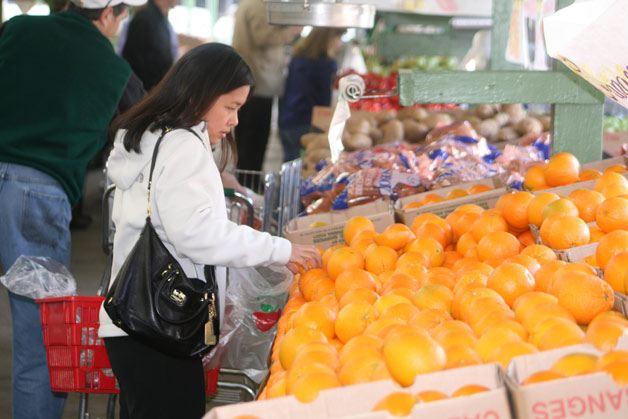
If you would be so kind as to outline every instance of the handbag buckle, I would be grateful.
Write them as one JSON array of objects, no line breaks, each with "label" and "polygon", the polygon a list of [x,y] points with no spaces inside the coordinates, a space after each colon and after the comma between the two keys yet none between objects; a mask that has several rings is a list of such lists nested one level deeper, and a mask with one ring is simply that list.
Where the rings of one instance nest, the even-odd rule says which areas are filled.
[{"label": "handbag buckle", "polygon": [[181,307],[186,304],[187,297],[185,293],[178,289],[174,289],[171,293],[170,296],[171,300],[177,305]]}]

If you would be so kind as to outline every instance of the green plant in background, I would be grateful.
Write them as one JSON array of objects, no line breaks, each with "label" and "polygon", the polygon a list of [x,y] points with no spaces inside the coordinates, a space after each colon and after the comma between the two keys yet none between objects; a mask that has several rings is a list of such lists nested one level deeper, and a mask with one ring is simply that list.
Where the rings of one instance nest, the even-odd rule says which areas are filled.
[{"label": "green plant in background", "polygon": [[603,127],[604,125],[604,131],[609,132],[628,132],[628,118],[621,117],[615,116],[609,116],[604,118]]}]

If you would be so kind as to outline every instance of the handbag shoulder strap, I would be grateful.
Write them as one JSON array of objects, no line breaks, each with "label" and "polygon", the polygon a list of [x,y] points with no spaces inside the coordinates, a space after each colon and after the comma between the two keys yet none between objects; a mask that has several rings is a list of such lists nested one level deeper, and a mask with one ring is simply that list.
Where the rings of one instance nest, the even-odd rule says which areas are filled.
[{"label": "handbag shoulder strap", "polygon": [[[150,202],[151,194],[152,178],[159,147],[166,134],[172,131],[174,129],[168,127],[163,129],[162,128],[162,132],[155,145],[152,156],[151,160],[151,164],[149,172],[149,177],[147,187],[147,218],[151,219],[150,218],[151,214],[151,209]],[[195,136],[202,142],[202,138],[196,132],[190,128],[182,128],[190,132]]]}]

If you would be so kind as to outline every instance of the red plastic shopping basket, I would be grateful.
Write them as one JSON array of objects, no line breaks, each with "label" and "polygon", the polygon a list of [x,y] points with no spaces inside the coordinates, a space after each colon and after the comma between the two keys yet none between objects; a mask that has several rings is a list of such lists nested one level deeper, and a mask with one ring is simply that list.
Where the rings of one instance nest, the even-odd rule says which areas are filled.
[{"label": "red plastic shopping basket", "polygon": [[[40,304],[40,314],[52,390],[56,392],[103,393],[120,393],[102,340],[98,336],[99,319],[98,315],[104,296],[71,296],[40,299],[36,301]],[[206,395],[216,393],[219,370],[206,370]]]}]

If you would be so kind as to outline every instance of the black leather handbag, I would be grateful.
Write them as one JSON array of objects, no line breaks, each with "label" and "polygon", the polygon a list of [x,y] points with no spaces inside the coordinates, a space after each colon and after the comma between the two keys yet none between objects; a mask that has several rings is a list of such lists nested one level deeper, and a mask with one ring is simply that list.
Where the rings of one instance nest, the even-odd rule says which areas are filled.
[{"label": "black leather handbag", "polygon": [[148,205],[146,222],[138,240],[123,264],[105,298],[104,308],[114,323],[129,335],[160,351],[174,356],[183,357],[201,356],[216,344],[219,337],[218,290],[213,266],[204,266],[206,282],[196,278],[187,277],[180,265],[163,244],[151,223],[150,192],[153,172],[159,146],[168,130],[164,130],[157,142],[152,156],[148,186]]}]

